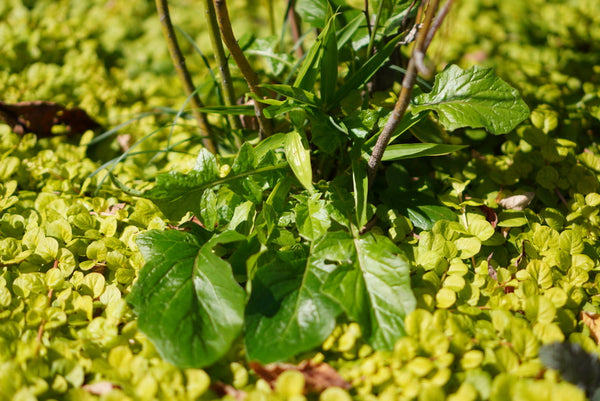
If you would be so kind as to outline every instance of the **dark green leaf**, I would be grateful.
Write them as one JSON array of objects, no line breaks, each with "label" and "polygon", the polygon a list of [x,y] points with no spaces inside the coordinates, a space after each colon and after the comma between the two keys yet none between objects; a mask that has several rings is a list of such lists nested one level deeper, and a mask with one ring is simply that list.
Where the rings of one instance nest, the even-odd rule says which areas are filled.
[{"label": "dark green leaf", "polygon": [[214,156],[204,148],[200,152],[195,167],[187,174],[176,172],[157,175],[155,187],[145,192],[133,191],[129,189],[115,179],[113,179],[122,190],[135,196],[140,196],[152,200],[169,219],[178,220],[187,212],[191,212],[198,217],[201,213],[201,206],[200,201],[204,190],[229,182],[249,198],[256,201],[261,198],[262,191],[256,182],[247,178],[254,175],[264,174],[288,167],[286,163],[274,165],[267,163],[263,163],[263,159],[270,154],[266,150],[260,162],[261,166],[256,166],[256,156],[250,145],[246,145],[241,148],[240,153],[234,162],[233,171],[227,176],[222,179],[219,175],[218,165]]},{"label": "dark green leaf", "polygon": [[332,100],[337,86],[338,68],[338,55],[335,26],[335,16],[332,16],[322,33],[323,39],[323,45],[322,56],[320,62],[321,83],[320,88],[321,98],[326,105]]},{"label": "dark green leaf", "polygon": [[307,261],[306,250],[279,253],[273,261],[259,267],[252,283],[252,293],[246,309],[245,342],[248,359],[268,363],[289,358],[301,352],[309,350],[321,344],[334,329],[337,316],[340,312],[339,306],[320,290],[324,280],[324,273],[320,270],[314,269]]},{"label": "dark green leaf", "polygon": [[456,220],[456,214],[450,209],[448,207],[436,205],[424,205],[420,206],[416,206],[407,208],[407,213],[409,218],[415,227],[417,227],[423,230],[431,230],[434,224],[439,220],[448,220],[452,221]]},{"label": "dark green leaf", "polygon": [[338,302],[351,319],[359,323],[368,342],[377,349],[392,349],[396,341],[405,334],[404,317],[414,309],[416,302],[410,287],[409,262],[400,249],[395,246],[387,237],[369,234],[356,238],[347,232],[330,232],[315,245],[310,257],[310,269],[321,271],[327,278],[322,290]]},{"label": "dark green leaf", "polygon": [[165,231],[151,231],[137,236],[137,244],[146,262],[128,298],[138,316],[138,328],[151,339],[162,357],[182,368],[199,368],[213,364],[227,352],[242,330],[245,293],[234,279],[229,264],[215,255],[211,250],[216,244],[239,241],[246,238],[240,234],[230,231],[214,237],[202,246],[192,234],[175,230]]},{"label": "dark green leaf", "polygon": [[431,92],[415,97],[416,105],[412,107],[412,111],[433,110],[437,112],[439,119],[446,129],[453,130],[464,127],[482,127],[496,135],[508,133],[529,116],[529,109],[516,90],[494,74],[493,69],[474,66],[466,71],[455,65],[451,65],[436,76],[434,86]]},{"label": "dark green leaf", "polygon": [[398,42],[402,39],[402,35],[398,35],[360,67],[351,77],[345,79],[345,83],[337,90],[330,103],[327,104],[329,109],[336,107],[342,99],[343,99],[353,90],[355,90],[370,81],[375,74],[387,61],[389,57],[393,52]]}]

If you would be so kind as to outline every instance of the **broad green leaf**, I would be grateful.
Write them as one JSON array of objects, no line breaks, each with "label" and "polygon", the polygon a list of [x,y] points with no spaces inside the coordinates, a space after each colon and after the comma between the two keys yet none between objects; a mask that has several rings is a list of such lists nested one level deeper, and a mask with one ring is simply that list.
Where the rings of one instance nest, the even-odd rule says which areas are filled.
[{"label": "broad green leaf", "polygon": [[429,143],[408,143],[404,144],[397,144],[388,146],[385,150],[382,160],[385,161],[391,161],[422,157],[431,156],[436,156],[448,154],[464,148],[467,146],[465,145],[453,145]]},{"label": "broad green leaf", "polygon": [[329,5],[328,0],[298,0],[295,4],[295,9],[296,11],[303,21],[315,28],[324,28],[327,18],[328,9]]},{"label": "broad green leaf", "polygon": [[229,264],[214,254],[212,249],[218,244],[243,240],[245,236],[228,230],[203,244],[193,234],[175,230],[163,231],[149,231],[138,236],[136,241],[145,261],[138,280],[128,298],[138,316],[138,326],[152,341],[163,358],[182,368],[199,368],[213,364],[227,352],[242,330],[245,293],[234,278]]},{"label": "broad green leaf", "polygon": [[422,206],[415,206],[411,208],[407,208],[407,214],[414,226],[424,230],[431,230],[436,222],[443,219],[453,221],[451,220],[456,220],[456,214],[450,209],[444,206],[434,205],[424,205]]},{"label": "broad green leaf", "polygon": [[325,234],[331,223],[329,216],[326,209],[326,201],[318,198],[321,196],[318,193],[307,198],[305,202],[298,203],[294,210],[296,214],[296,225],[301,236],[310,241],[314,241],[317,240]]},{"label": "broad green leaf", "polygon": [[320,290],[325,278],[325,273],[313,267],[307,260],[306,250],[278,253],[271,262],[259,267],[252,282],[252,293],[246,309],[245,331],[245,343],[248,359],[268,363],[287,359],[301,352],[307,351],[321,344],[333,332],[340,307]]},{"label": "broad green leaf", "polygon": [[[260,164],[267,164],[263,167],[256,165],[256,155],[249,144],[242,146],[229,175],[223,178],[219,176],[219,170],[215,157],[205,149],[201,150],[194,168],[188,173],[173,172],[157,175],[155,186],[151,189],[143,192],[134,190],[126,186],[115,177],[110,175],[116,186],[130,195],[143,197],[151,200],[169,219],[178,220],[188,212],[192,212],[195,216],[200,216],[202,208],[201,201],[204,190],[228,183],[241,191],[240,195],[244,195],[254,201],[261,197],[261,188],[252,180],[246,180],[250,176],[270,173],[287,168],[287,163],[276,164],[269,159],[269,150],[265,148]],[[91,217],[87,213],[86,218]],[[263,162],[268,159],[268,163]]]},{"label": "broad green leaf", "polygon": [[412,111],[435,110],[439,119],[446,129],[453,130],[464,127],[483,128],[496,135],[508,133],[529,116],[529,109],[516,90],[494,74],[493,69],[474,66],[466,71],[455,65],[451,65],[436,76],[435,82],[431,92],[419,95],[415,99],[416,105],[412,106]]},{"label": "broad green leaf", "polygon": [[310,157],[310,151],[304,148],[300,134],[295,131],[287,133],[285,145],[285,152],[288,163],[298,180],[311,194],[315,191],[312,183],[312,171]]},{"label": "broad green leaf", "polygon": [[392,349],[396,341],[405,334],[404,317],[414,309],[416,302],[410,286],[409,262],[400,249],[395,246],[387,237],[371,234],[355,238],[349,232],[330,232],[315,245],[310,257],[310,266],[328,276],[322,290],[333,298],[342,306],[349,317],[360,325],[364,336],[371,345],[377,349]]}]

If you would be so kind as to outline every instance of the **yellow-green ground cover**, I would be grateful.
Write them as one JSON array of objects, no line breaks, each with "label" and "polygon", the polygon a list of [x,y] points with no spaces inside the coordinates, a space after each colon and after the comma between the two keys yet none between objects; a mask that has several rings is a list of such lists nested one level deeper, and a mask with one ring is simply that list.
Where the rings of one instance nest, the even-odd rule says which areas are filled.
[{"label": "yellow-green ground cover", "polygon": [[[188,400],[220,398],[210,385],[218,380],[244,392],[249,400],[355,399],[410,400],[584,400],[585,393],[542,364],[538,352],[544,344],[566,340],[580,344],[587,351],[599,351],[581,312],[598,313],[600,286],[600,181],[600,21],[598,0],[545,1],[493,0],[457,2],[431,53],[440,68],[453,61],[465,67],[476,64],[494,67],[499,75],[519,89],[532,111],[532,117],[507,136],[491,138],[479,130],[466,130],[446,140],[473,146],[452,157],[435,159],[426,164],[431,179],[449,183],[438,199],[457,212],[457,221],[442,220],[410,237],[398,233],[412,230],[415,221],[391,226],[387,233],[414,257],[411,277],[418,308],[406,318],[407,334],[391,352],[375,352],[362,341],[357,324],[341,322],[321,348],[300,357],[329,362],[352,386],[350,390],[331,389],[319,394],[301,395],[302,376],[285,375],[273,389],[248,368],[241,349],[233,349],[219,365],[206,369],[180,369],[163,360],[138,328],[135,317],[126,299],[143,261],[133,238],[148,229],[166,229],[170,223],[150,201],[126,195],[111,185],[100,165],[142,139],[112,171],[123,182],[138,186],[163,171],[188,171],[201,147],[195,142],[174,146],[196,132],[192,123],[172,125],[173,115],[161,107],[177,111],[185,100],[169,59],[152,1],[46,1],[4,0],[0,6],[0,100],[7,102],[45,100],[81,107],[109,129],[129,121],[118,133],[122,139],[87,150],[92,132],[79,138],[19,136],[0,124],[0,400]],[[193,1],[172,2],[174,20],[208,53],[209,47],[201,12]],[[261,5],[233,2],[237,31],[251,30],[261,35],[268,18]],[[200,56],[182,39],[192,72],[210,105],[212,85]],[[498,203],[501,197],[533,191],[536,196],[525,210],[503,210]],[[494,229],[477,206],[457,206],[470,197],[498,211],[499,225]],[[465,217],[481,230],[467,232],[459,227]],[[89,386],[104,382],[107,388]]]}]

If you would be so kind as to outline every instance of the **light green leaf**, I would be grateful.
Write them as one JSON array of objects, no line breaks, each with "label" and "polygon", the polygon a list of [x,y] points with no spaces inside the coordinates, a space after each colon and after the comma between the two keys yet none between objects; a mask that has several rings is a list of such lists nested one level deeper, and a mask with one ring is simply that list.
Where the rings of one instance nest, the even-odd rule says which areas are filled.
[{"label": "light green leaf", "polygon": [[455,65],[451,65],[436,76],[434,86],[431,92],[420,95],[415,98],[416,105],[412,107],[412,111],[429,110],[436,111],[439,119],[446,129],[453,130],[464,127],[483,128],[496,135],[508,133],[529,116],[529,110],[517,91],[495,75],[492,69],[475,66],[466,71]]},{"label": "light green leaf", "polygon": [[315,191],[312,183],[312,171],[310,157],[310,151],[304,148],[300,134],[295,131],[286,134],[285,150],[286,158],[295,175],[298,180],[311,194]]}]

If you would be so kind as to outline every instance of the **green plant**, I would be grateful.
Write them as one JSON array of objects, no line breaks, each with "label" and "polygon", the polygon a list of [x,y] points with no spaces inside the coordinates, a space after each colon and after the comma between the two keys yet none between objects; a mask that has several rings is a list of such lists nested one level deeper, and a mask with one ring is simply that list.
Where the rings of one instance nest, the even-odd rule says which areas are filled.
[{"label": "green plant", "polygon": [[[364,29],[364,13],[339,1],[335,13],[328,1],[297,1],[297,13],[318,30],[318,36],[304,57],[295,64],[281,83],[260,85],[278,98],[262,98],[256,85],[256,76],[232,36],[224,1],[214,1],[223,38],[247,80],[255,105],[268,105],[257,109],[265,139],[253,145],[246,141],[236,155],[216,157],[202,150],[192,170],[185,174],[177,172],[159,175],[152,189],[137,192],[114,180],[124,192],[152,200],[170,221],[182,223],[179,230],[151,231],[138,236],[138,244],[146,262],[128,299],[139,317],[138,327],[151,338],[165,358],[183,367],[205,367],[221,359],[242,334],[248,359],[266,363],[285,359],[318,346],[330,335],[341,315],[358,323],[365,339],[376,349],[391,349],[404,332],[404,317],[416,307],[408,276],[413,268],[404,250],[383,234],[376,222],[377,196],[386,186],[374,183],[379,162],[446,154],[464,146],[440,143],[400,143],[387,146],[415,125],[429,121],[428,110],[435,110],[439,124],[452,131],[464,127],[481,127],[496,135],[509,132],[529,114],[517,92],[495,76],[490,69],[475,68],[465,71],[453,65],[438,74],[430,92],[415,96],[407,114],[418,69],[425,70],[424,55],[451,2],[436,15],[437,1],[419,4],[416,21],[423,20],[402,84],[401,92],[394,109],[371,103],[368,85],[385,64],[411,28],[400,23],[415,17],[415,10],[407,0],[386,6],[380,3],[375,26]],[[409,221],[398,227],[396,242],[412,232]],[[263,113],[280,127],[278,133],[270,133],[261,117]],[[367,43],[378,50],[373,56],[363,46]],[[385,10],[390,20],[380,19]]]}]

